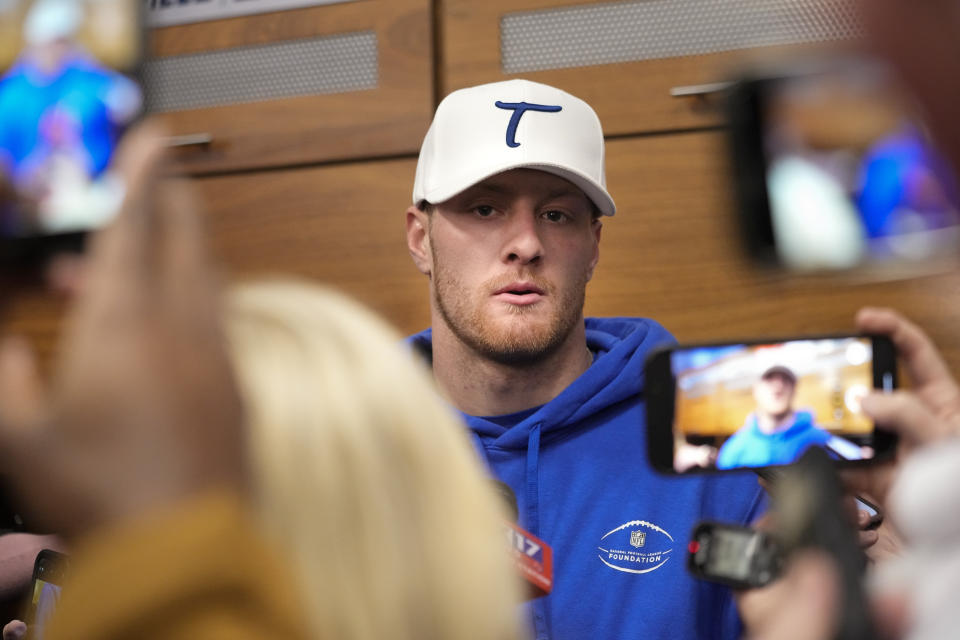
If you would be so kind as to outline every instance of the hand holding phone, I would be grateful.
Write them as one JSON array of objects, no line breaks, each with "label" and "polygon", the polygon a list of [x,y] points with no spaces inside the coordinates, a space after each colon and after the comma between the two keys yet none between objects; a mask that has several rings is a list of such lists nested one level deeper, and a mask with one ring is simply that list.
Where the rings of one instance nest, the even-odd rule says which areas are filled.
[{"label": "hand holding phone", "polygon": [[759,342],[742,342],[674,347],[653,353],[646,364],[648,450],[655,469],[673,474],[709,470],[755,469],[790,464],[811,447],[823,448],[833,459],[849,464],[864,463],[890,455],[896,441],[892,434],[877,428],[860,410],[860,400],[874,388],[892,390],[896,384],[896,367],[893,347],[888,338],[873,336],[829,336]]},{"label": "hand holding phone", "polygon": [[59,602],[62,590],[63,579],[67,570],[67,556],[45,548],[39,552],[35,560],[33,577],[27,614],[25,618],[27,625],[27,633],[30,640],[42,640],[44,636],[44,631]]},{"label": "hand holding phone", "polygon": [[132,74],[139,62],[142,48],[138,6],[133,0],[11,0],[0,4],[0,31],[3,35],[0,51],[0,258],[16,260],[79,244],[84,232],[98,228],[115,215],[124,191],[108,167],[119,139],[138,115],[143,103],[142,93]]},{"label": "hand holding phone", "polygon": [[728,115],[734,177],[746,247],[751,257],[762,263],[803,271],[826,271],[870,267],[873,277],[884,273],[891,277],[955,267],[960,246],[960,190],[953,170],[928,135],[917,108],[881,64],[868,59],[805,60],[747,74],[733,85],[728,96]]}]

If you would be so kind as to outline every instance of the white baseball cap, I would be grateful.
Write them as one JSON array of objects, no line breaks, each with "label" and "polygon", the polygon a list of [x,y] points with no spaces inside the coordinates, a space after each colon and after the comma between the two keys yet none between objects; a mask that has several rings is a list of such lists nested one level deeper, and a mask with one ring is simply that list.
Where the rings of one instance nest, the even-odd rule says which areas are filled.
[{"label": "white baseball cap", "polygon": [[520,79],[515,79],[467,88],[452,92],[440,103],[421,147],[413,191],[413,203],[418,206],[423,202],[440,203],[491,176],[514,168],[531,168],[551,173],[566,179],[581,189],[603,214],[613,216],[616,206],[606,189],[604,163],[605,145],[600,121],[593,109],[583,100],[551,86]]}]

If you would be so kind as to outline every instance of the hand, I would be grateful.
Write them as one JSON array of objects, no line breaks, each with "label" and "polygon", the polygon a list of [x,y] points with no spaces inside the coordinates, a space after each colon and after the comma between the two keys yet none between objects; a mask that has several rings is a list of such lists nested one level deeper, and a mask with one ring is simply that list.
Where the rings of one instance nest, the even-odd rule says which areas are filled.
[{"label": "hand", "polygon": [[24,622],[17,620],[13,620],[3,626],[2,633],[2,640],[24,640],[27,636],[27,626]]},{"label": "hand", "polygon": [[84,285],[67,322],[52,385],[46,389],[36,374],[32,353],[23,341],[7,338],[0,347],[0,461],[29,513],[40,525],[70,536],[168,504],[213,486],[241,490],[245,481],[241,405],[221,337],[218,290],[205,253],[197,209],[183,184],[159,180],[163,160],[161,136],[148,125],[128,134],[117,160],[128,191],[116,221],[93,239]]},{"label": "hand", "polygon": [[960,390],[932,342],[919,328],[891,309],[864,308],[857,314],[856,325],[862,332],[886,335],[890,337],[912,383],[911,390],[898,390],[891,393],[872,393],[862,400],[863,411],[880,425],[899,433],[902,441],[896,456],[892,461],[877,464],[863,470],[845,472],[842,477],[851,493],[864,493],[874,496],[883,507],[887,508],[887,496],[902,459],[920,445],[960,433]]},{"label": "hand", "polygon": [[841,589],[837,569],[825,551],[803,550],[793,555],[780,578],[765,587],[737,593],[738,606],[746,629],[745,637],[755,640],[823,640],[834,636],[837,625]]},{"label": "hand", "polygon": [[851,524],[855,526],[857,534],[857,540],[859,547],[869,554],[869,549],[878,543],[879,537],[877,530],[877,521],[864,511],[858,509],[854,495],[848,494],[843,497],[843,508],[848,517]]},{"label": "hand", "polygon": [[960,389],[932,342],[919,328],[891,309],[864,308],[857,315],[856,322],[858,329],[865,332],[887,335],[891,338],[912,382],[911,390],[900,390],[889,394],[873,393],[865,398],[862,405],[865,412],[884,427],[897,431],[910,447],[935,441],[960,433]]}]

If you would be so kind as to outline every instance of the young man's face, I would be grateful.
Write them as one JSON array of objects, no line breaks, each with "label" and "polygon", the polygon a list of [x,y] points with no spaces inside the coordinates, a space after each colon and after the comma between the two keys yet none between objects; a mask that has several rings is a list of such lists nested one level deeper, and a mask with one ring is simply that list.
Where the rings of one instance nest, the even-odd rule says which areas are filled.
[{"label": "young man's face", "polygon": [[795,388],[795,384],[793,380],[783,373],[772,373],[762,378],[754,387],[754,394],[757,410],[761,413],[778,419],[784,417],[792,411]]},{"label": "young man's face", "polygon": [[456,337],[476,351],[496,361],[511,364],[535,362],[558,348],[582,319],[585,290],[599,256],[600,222],[593,216],[594,207],[581,190],[564,179],[541,171],[520,169],[500,173],[435,206],[428,221],[431,287],[434,309]]}]

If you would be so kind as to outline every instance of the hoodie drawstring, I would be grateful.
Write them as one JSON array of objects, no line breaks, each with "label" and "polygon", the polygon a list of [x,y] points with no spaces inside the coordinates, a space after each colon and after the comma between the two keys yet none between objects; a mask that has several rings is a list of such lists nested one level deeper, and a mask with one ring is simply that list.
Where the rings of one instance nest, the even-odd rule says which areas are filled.
[{"label": "hoodie drawstring", "polygon": [[[541,537],[539,518],[539,463],[541,424],[537,423],[529,430],[526,463],[526,524],[527,530],[537,537]],[[541,598],[532,602],[534,627],[536,640],[549,640],[547,603],[545,598]]]},{"label": "hoodie drawstring", "polygon": [[540,537],[539,524],[539,451],[541,426],[538,422],[531,428],[528,435],[528,441],[526,465],[526,523],[528,530],[536,536]]}]

